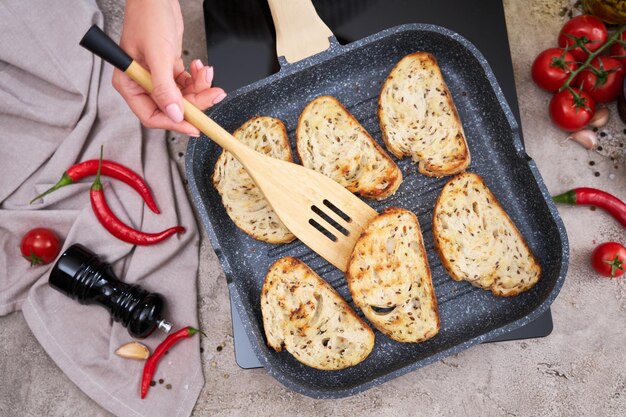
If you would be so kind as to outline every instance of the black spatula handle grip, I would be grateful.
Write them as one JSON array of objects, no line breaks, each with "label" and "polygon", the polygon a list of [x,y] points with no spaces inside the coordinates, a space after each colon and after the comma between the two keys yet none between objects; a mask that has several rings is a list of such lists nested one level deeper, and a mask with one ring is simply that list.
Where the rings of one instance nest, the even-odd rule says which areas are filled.
[{"label": "black spatula handle grip", "polygon": [[129,55],[125,52],[107,35],[96,25],[92,25],[80,41],[80,45],[124,72],[129,67],[133,60]]}]

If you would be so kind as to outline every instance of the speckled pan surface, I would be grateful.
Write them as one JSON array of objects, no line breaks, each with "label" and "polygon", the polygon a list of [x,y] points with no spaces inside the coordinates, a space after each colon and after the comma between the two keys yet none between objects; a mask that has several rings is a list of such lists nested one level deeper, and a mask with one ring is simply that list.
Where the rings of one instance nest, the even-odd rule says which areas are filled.
[{"label": "speckled pan surface", "polygon": [[300,112],[310,100],[320,95],[332,95],[338,98],[382,146],[382,141],[376,115],[377,101],[382,83],[393,66],[405,55],[420,50],[432,53],[438,61],[460,114],[471,152],[472,162],[468,170],[480,174],[521,231],[543,268],[543,277],[533,289],[514,298],[498,298],[465,282],[454,282],[446,273],[434,249],[431,222],[434,203],[447,178],[429,178],[418,173],[415,165],[408,160],[396,161],[403,172],[404,181],[397,193],[383,202],[369,202],[378,212],[389,206],[405,207],[417,214],[423,233],[441,316],[441,330],[436,337],[422,344],[404,344],[393,341],[376,330],[376,342],[372,354],[357,366],[340,371],[320,371],[302,365],[286,352],[277,353],[266,346],[260,308],[260,293],[265,273],[272,262],[283,256],[294,256],[305,262],[333,286],[354,307],[343,274],[298,241],[283,245],[271,245],[254,240],[238,229],[227,215],[211,182],[213,166],[222,149],[207,139],[190,140],[186,156],[186,169],[195,205],[223,267],[239,313],[256,354],[268,372],[289,388],[311,397],[328,398],[349,396],[529,323],[546,310],[558,294],[566,275],[568,258],[568,245],[565,230],[534,163],[525,153],[519,128],[486,61],[477,49],[461,36],[446,29],[431,25],[413,24],[399,26],[344,46],[334,43],[329,50],[292,65],[284,64],[280,72],[233,93],[208,114],[231,133],[250,117],[261,115],[277,117],[285,123],[295,152],[294,132]]}]

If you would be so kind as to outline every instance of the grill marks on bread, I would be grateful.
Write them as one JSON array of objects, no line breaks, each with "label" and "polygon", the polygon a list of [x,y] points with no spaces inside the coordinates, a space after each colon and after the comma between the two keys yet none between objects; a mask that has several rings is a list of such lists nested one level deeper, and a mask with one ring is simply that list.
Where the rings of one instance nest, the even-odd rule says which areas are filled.
[{"label": "grill marks on bread", "polygon": [[434,56],[425,52],[416,52],[405,57],[396,64],[385,81],[380,94],[378,114],[382,137],[389,151],[399,158],[410,157],[418,166],[419,172],[425,175],[438,177],[462,172],[470,163],[469,150],[458,114],[450,93]]},{"label": "grill marks on bread", "polygon": [[386,210],[371,222],[357,242],[348,266],[347,282],[354,301],[373,325],[387,336],[399,342],[421,342],[433,337],[439,332],[440,324],[437,303],[432,283],[430,270],[417,217],[408,210],[392,207]]},{"label": "grill marks on bread", "polygon": [[[240,163],[228,151],[223,151],[216,163],[212,179],[229,216],[239,228],[249,235],[259,240],[270,243],[284,243],[292,241],[296,238],[286,227],[278,217],[254,182]],[[287,133],[284,125],[280,120],[269,117],[256,117],[249,120],[234,132],[233,136],[253,149],[277,159],[288,161],[293,161]]]},{"label": "grill marks on bread", "polygon": [[436,203],[433,216],[433,230],[435,245],[444,266],[453,279],[458,281],[465,280],[476,286],[490,291],[497,296],[514,296],[533,287],[540,280],[541,268],[519,231],[479,175],[472,173],[463,173],[450,180],[443,188]]},{"label": "grill marks on bread", "polygon": [[399,168],[354,117],[336,98],[329,96],[320,96],[307,104],[300,116],[296,132],[297,151],[304,166],[319,172],[331,178],[349,190],[366,198],[381,200],[395,193],[402,181],[402,174]]},{"label": "grill marks on bread", "polygon": [[268,270],[261,292],[261,308],[265,333],[269,346],[278,352],[284,348],[303,364],[322,370],[337,370],[356,365],[365,359],[373,349],[375,334],[356,314],[334,289],[304,263],[294,257],[285,257],[275,262]]}]

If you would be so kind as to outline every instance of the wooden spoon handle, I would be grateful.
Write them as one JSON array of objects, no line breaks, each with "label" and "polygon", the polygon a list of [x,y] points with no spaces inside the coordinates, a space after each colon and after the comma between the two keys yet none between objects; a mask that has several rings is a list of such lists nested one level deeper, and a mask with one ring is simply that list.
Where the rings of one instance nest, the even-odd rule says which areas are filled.
[{"label": "wooden spoon handle", "polygon": [[[145,89],[148,93],[152,93],[154,89],[150,73],[143,67],[135,61],[98,27],[94,24],[80,41],[80,45],[84,47],[122,71]],[[239,141],[190,102],[183,98],[184,118],[223,148],[236,156],[239,160],[248,151],[253,151]]]},{"label": "wooden spoon handle", "polygon": [[310,0],[268,0],[276,32],[276,48],[278,57],[283,56],[288,63],[294,63],[323,51],[330,47],[329,37],[333,36],[332,32],[320,18]]}]

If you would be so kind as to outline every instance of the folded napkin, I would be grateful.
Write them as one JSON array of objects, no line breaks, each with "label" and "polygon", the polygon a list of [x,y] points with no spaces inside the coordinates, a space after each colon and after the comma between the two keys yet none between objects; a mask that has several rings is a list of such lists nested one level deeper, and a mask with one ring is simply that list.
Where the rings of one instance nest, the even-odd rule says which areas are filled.
[{"label": "folded napkin", "polygon": [[[53,229],[63,241],[63,249],[80,242],[109,262],[120,279],[163,294],[167,302],[167,317],[177,329],[187,325],[197,326],[197,275],[199,239],[194,217],[176,165],[169,157],[164,132],[144,130],[126,104],[111,86],[112,67],[79,46],[79,39],[94,22],[102,27],[103,19],[94,1],[59,0],[52,2],[38,2],[38,6],[18,0],[3,0],[0,6],[0,208],[0,316],[22,309],[30,329],[49,355],[77,386],[107,410],[119,416],[189,416],[204,383],[199,350],[199,337],[184,341],[171,350],[158,367],[155,379],[164,378],[173,389],[152,389],[145,400],[140,400],[139,391],[143,362],[121,358],[113,353],[121,345],[133,340],[124,327],[111,321],[108,311],[99,306],[82,305],[51,288],[46,282],[52,265],[32,267],[21,257],[19,245],[22,236],[36,225]],[[30,205],[29,201],[58,181],[65,170],[77,162],[99,157],[100,144],[104,144],[105,158],[126,165],[144,177],[152,189],[162,213],[157,215],[149,210],[135,191],[119,181],[103,178],[105,195],[113,211],[126,223],[147,232],[157,232],[175,225],[185,225],[187,232],[153,246],[133,246],[111,236],[97,221],[90,206],[89,189],[93,178],[69,185]],[[158,331],[143,341],[152,351],[166,336]]]}]

